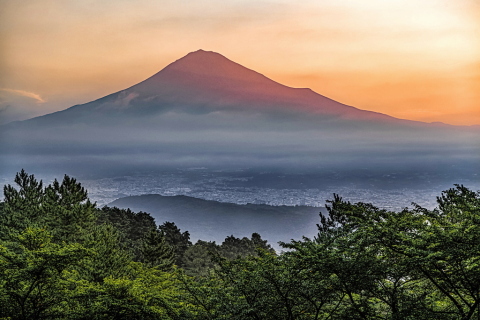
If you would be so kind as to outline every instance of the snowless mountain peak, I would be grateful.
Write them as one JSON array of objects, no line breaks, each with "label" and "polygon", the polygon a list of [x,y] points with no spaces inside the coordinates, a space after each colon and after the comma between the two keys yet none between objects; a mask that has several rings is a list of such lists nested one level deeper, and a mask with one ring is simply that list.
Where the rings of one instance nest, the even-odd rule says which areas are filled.
[{"label": "snowless mountain peak", "polygon": [[226,78],[244,81],[247,82],[271,82],[273,81],[259,73],[243,66],[233,61],[218,53],[211,51],[199,50],[192,52],[170,64],[151,78],[167,77],[172,80],[178,77],[193,77],[216,78]]}]

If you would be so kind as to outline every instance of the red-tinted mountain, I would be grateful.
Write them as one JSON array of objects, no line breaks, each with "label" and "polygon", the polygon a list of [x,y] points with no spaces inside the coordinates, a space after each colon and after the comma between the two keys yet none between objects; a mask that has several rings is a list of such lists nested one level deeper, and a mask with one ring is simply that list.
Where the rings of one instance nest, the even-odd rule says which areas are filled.
[{"label": "red-tinted mountain", "polygon": [[230,60],[218,53],[200,50],[191,53],[169,65],[161,71],[143,82],[127,90],[128,94],[133,94],[137,92],[142,95],[153,96],[160,93],[163,98],[178,102],[197,102],[203,104],[213,104],[224,107],[241,105],[245,108],[288,108],[298,111],[331,114],[348,117],[357,117],[361,118],[368,117],[379,119],[392,119],[390,117],[376,113],[363,111],[337,102],[305,88],[291,88],[278,83],[257,72],[244,67]]},{"label": "red-tinted mountain", "polygon": [[358,109],[335,101],[306,88],[293,88],[285,86],[230,60],[218,53],[199,50],[190,53],[169,65],[153,76],[129,88],[86,104],[80,105],[46,116],[35,118],[34,122],[53,121],[99,121],[99,117],[120,117],[119,114],[128,114],[130,121],[137,116],[150,116],[167,112],[180,112],[204,114],[214,112],[224,112],[281,113],[288,117],[289,113],[294,118],[299,115],[308,117],[312,115],[319,119],[323,115],[326,119],[363,120],[385,123],[399,122],[412,125],[413,121],[400,120],[387,115]]}]

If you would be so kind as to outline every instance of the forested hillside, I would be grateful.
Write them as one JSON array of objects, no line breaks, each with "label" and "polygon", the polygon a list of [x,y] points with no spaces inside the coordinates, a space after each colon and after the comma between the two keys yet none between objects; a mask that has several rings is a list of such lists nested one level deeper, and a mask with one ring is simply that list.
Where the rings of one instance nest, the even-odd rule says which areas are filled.
[{"label": "forested hillside", "polygon": [[326,213],[326,209],[322,207],[296,206],[277,206],[262,204],[244,204],[244,205],[207,200],[186,196],[164,196],[155,194],[137,196],[131,196],[118,199],[108,205],[123,208],[129,208],[135,211],[145,211],[149,213],[159,222],[166,220],[173,221],[178,225],[188,229],[195,239],[207,240],[221,242],[226,235],[242,235],[254,232],[259,233],[265,238],[274,243],[275,249],[281,249],[275,244],[279,241],[287,241],[291,239],[300,239],[304,236],[312,236],[316,234],[316,229],[315,225],[318,221],[319,213]]},{"label": "forested hillside", "polygon": [[0,319],[393,319],[477,319],[480,315],[480,194],[459,185],[442,193],[438,198],[438,209],[428,210],[418,206],[398,212],[385,211],[370,204],[345,202],[337,194],[327,203],[328,213],[318,217],[318,236],[282,244],[286,251],[278,254],[255,232],[248,238],[227,237],[221,244],[199,240],[193,245],[188,231],[179,229],[174,222],[156,221],[148,213],[110,207],[98,208],[88,200],[87,191],[74,179],[68,176],[47,186],[22,170],[14,179],[15,185],[4,187],[4,201],[0,207]]}]

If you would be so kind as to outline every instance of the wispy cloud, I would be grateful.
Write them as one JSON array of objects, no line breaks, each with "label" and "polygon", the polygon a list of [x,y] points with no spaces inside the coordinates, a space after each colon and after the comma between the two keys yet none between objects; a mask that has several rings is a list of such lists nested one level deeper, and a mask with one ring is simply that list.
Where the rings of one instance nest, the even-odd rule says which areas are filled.
[{"label": "wispy cloud", "polygon": [[40,95],[33,92],[29,92],[29,91],[13,89],[5,88],[0,88],[0,90],[12,93],[18,95],[28,97],[33,99],[36,100],[37,103],[45,103],[46,101]]}]

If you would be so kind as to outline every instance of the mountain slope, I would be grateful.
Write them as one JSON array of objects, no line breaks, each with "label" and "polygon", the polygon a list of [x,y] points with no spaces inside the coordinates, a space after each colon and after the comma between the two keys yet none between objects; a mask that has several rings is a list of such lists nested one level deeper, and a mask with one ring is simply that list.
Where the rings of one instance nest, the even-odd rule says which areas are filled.
[{"label": "mountain slope", "polygon": [[78,105],[62,111],[28,120],[30,126],[39,123],[54,124],[58,122],[98,121],[99,115],[105,122],[112,116],[118,122],[122,116],[128,116],[130,121],[135,117],[150,116],[167,112],[202,114],[223,111],[272,113],[279,112],[288,115],[306,113],[342,119],[361,120],[371,120],[379,122],[400,122],[413,124],[414,121],[400,120],[383,114],[362,110],[337,102],[305,88],[291,88],[278,83],[256,72],[238,64],[217,53],[198,50],[172,63],[156,74],[134,86],[86,104]]}]

